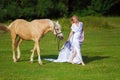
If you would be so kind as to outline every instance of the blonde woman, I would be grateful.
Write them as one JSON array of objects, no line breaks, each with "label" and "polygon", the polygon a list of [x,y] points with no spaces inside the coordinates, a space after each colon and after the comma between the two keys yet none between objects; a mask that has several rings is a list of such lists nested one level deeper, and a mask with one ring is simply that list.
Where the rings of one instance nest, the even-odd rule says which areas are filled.
[{"label": "blonde woman", "polygon": [[79,21],[78,16],[74,15],[71,19],[72,26],[71,27],[71,31],[67,40],[68,41],[70,41],[71,45],[71,51],[70,56],[68,62],[72,63],[72,64],[76,63],[78,64],[82,63],[80,64],[85,65],[82,58],[81,49],[80,50],[81,46],[81,45],[84,40],[84,36],[83,23]]},{"label": "blonde woman", "polygon": [[61,51],[60,51],[57,59],[44,59],[47,60],[54,62],[68,62],[74,64],[80,64],[85,65],[83,61],[81,53],[81,48],[80,50],[81,46],[81,45],[84,40],[84,36],[83,23],[79,21],[78,16],[73,16],[71,19],[71,25],[72,23],[71,27],[71,31],[68,38],[66,42],[61,49]]}]

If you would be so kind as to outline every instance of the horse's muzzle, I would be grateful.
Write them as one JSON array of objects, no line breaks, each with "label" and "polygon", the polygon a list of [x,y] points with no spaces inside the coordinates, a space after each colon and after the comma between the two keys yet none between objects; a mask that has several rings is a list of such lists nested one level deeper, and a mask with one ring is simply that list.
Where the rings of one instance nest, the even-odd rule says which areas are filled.
[{"label": "horse's muzzle", "polygon": [[59,36],[57,37],[61,40],[63,40],[63,36]]}]

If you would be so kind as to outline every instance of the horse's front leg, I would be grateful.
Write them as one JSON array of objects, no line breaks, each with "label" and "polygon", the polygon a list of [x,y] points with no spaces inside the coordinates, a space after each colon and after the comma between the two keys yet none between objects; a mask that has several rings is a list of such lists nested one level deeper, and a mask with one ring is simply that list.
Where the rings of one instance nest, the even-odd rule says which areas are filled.
[{"label": "horse's front leg", "polygon": [[40,56],[40,52],[38,40],[36,40],[34,44],[34,47],[32,51],[32,54],[30,58],[30,62],[33,62],[34,53],[37,48],[38,59],[38,62],[41,66],[42,64],[42,62]]},{"label": "horse's front leg", "polygon": [[41,66],[42,64],[42,63],[40,55],[40,50],[39,45],[38,43],[37,48],[38,58],[38,62]]},{"label": "horse's front leg", "polygon": [[40,54],[39,41],[37,40],[36,39],[35,43],[37,50],[38,58],[38,62],[41,66],[42,65],[41,56],[40,58]]}]

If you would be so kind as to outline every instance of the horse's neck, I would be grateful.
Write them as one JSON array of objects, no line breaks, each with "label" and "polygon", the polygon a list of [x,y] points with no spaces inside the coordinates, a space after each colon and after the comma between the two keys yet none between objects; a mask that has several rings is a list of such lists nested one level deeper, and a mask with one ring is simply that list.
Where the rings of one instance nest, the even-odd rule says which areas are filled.
[{"label": "horse's neck", "polygon": [[49,32],[51,32],[49,31],[53,32],[54,26],[53,28],[54,24],[53,22],[49,22],[49,23],[43,26],[44,27],[40,26],[42,27],[40,30],[42,33],[44,35]]},{"label": "horse's neck", "polygon": [[56,24],[53,22],[51,22],[50,25],[44,28],[44,35],[49,32],[51,31],[52,33],[54,28],[53,26]]},{"label": "horse's neck", "polygon": [[44,32],[44,35],[50,31],[52,31],[50,29],[46,29]]},{"label": "horse's neck", "polygon": [[43,29],[43,33],[44,35],[49,32],[52,31],[51,27],[46,27]]}]

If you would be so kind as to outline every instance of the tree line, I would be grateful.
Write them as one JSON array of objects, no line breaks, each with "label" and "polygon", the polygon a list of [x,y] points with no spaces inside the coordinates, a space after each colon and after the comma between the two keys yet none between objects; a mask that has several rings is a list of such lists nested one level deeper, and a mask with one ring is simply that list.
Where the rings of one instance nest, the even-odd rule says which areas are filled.
[{"label": "tree line", "polygon": [[[120,14],[120,9],[119,4],[120,6],[120,0],[1,0],[0,3],[0,21],[11,20],[13,20],[19,18],[29,19],[42,18],[56,18],[60,17],[69,16],[75,14],[77,14],[81,16],[87,16],[91,15],[94,16],[111,15],[115,15],[119,16]],[[116,8],[118,9],[113,9]]]}]

